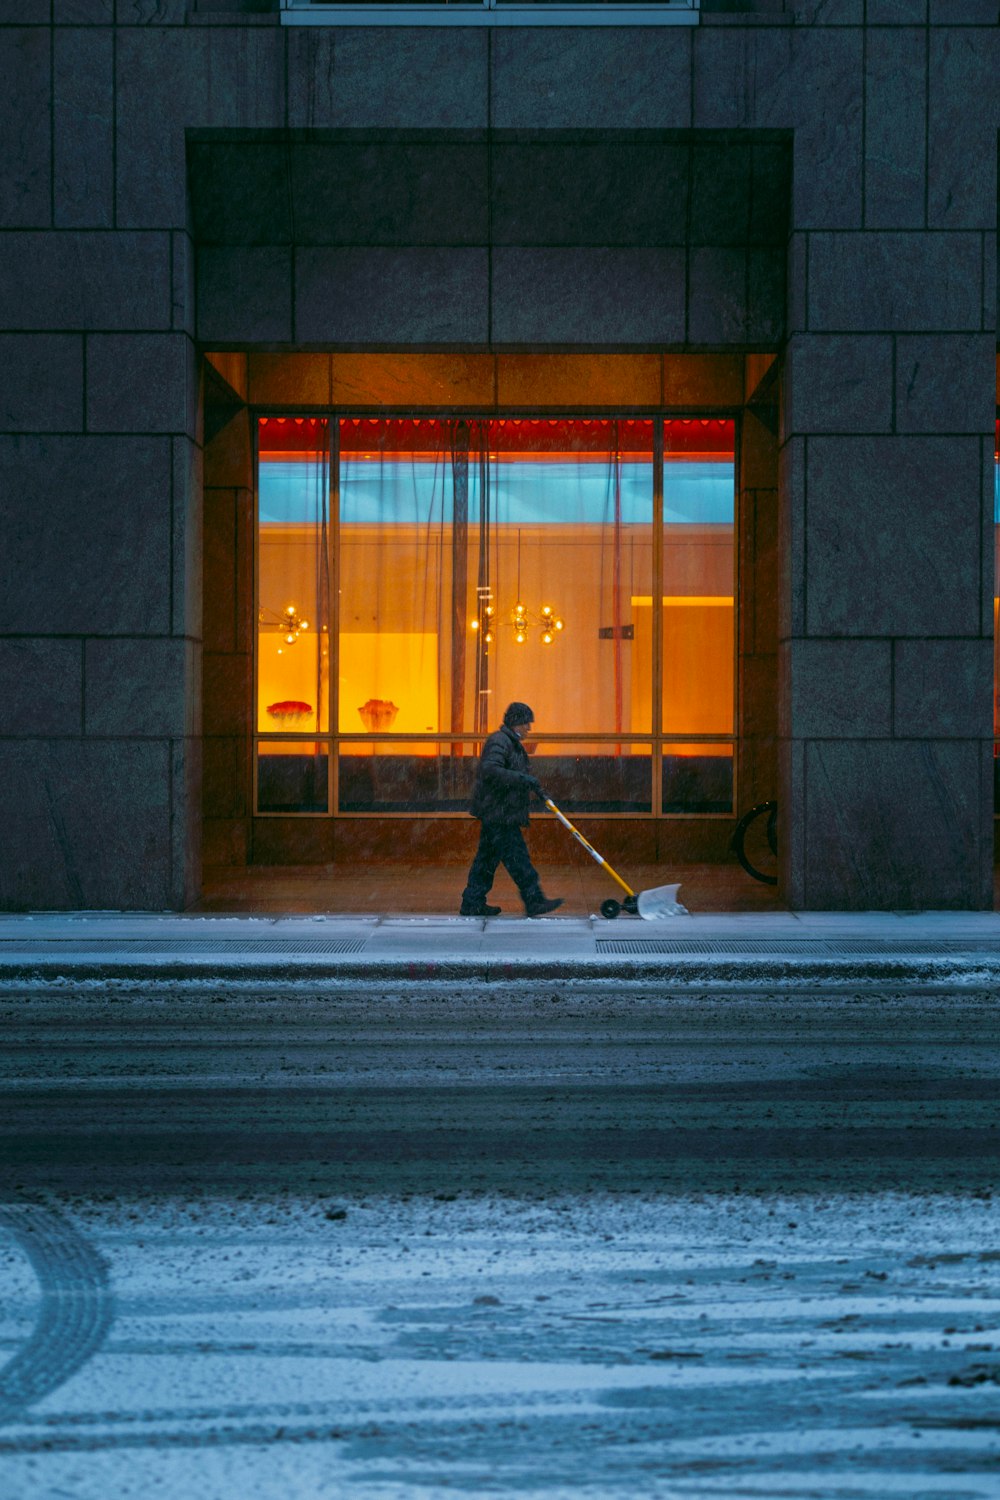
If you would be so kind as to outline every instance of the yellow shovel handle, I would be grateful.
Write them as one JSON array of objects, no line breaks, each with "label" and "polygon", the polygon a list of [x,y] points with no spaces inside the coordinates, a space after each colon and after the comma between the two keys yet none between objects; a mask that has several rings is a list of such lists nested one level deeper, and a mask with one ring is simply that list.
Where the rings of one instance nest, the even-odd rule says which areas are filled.
[{"label": "yellow shovel handle", "polygon": [[623,890],[629,896],[635,896],[634,892],[608,863],[593,847],[580,832],[548,797],[543,799],[549,809],[587,851],[596,862],[603,867],[612,878]]}]

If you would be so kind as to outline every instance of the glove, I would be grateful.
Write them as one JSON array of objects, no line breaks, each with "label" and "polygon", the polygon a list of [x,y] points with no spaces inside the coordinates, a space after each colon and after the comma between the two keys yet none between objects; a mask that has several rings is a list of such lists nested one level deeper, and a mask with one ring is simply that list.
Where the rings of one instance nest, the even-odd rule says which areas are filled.
[{"label": "glove", "polygon": [[544,800],[545,796],[541,783],[535,776],[527,776],[525,780],[530,791]]}]

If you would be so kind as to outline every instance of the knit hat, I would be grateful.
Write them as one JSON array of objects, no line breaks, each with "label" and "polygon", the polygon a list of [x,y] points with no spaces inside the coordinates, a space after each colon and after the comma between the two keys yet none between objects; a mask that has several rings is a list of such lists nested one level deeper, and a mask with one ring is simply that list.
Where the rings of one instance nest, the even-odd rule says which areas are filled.
[{"label": "knit hat", "polygon": [[535,717],[532,708],[525,703],[515,701],[508,706],[505,712],[503,721],[506,726],[512,727],[533,722]]}]

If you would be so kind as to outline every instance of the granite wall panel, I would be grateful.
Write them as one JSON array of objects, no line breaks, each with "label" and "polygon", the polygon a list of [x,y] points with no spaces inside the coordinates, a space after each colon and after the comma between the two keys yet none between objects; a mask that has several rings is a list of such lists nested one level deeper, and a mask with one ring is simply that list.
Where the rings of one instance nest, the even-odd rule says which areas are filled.
[{"label": "granite wall panel", "polygon": [[5,288],[7,304],[19,330],[159,330],[170,326],[170,248],[168,236],[156,233],[64,231],[56,232],[0,232],[0,284]]},{"label": "granite wall panel", "polygon": [[[631,138],[510,141],[500,138],[493,143],[489,236],[485,221],[478,227],[480,243],[490,238],[494,245],[638,246],[685,245],[688,231],[688,187],[691,151],[687,145]],[[703,232],[726,233],[725,225],[707,222]],[[699,202],[707,213],[710,195],[703,189]],[[749,180],[749,148],[742,178]],[[695,222],[696,202],[691,203],[691,221]],[[729,243],[724,238],[709,243]]]},{"label": "granite wall panel", "polygon": [[858,234],[816,234],[811,237],[808,267],[808,325],[811,331],[866,332],[873,330],[924,331],[979,331],[982,313],[982,248],[980,236],[970,233],[877,232]]},{"label": "granite wall panel", "polygon": [[492,34],[492,124],[499,129],[630,129],[689,128],[691,124],[691,31],[687,28],[544,28],[498,29]]},{"label": "granite wall panel", "polygon": [[692,247],[688,260],[687,340],[694,345],[741,345],[748,340],[747,253],[744,248],[709,247]]},{"label": "granite wall panel", "polygon": [[204,482],[203,450],[198,443],[187,437],[174,437],[171,442],[171,634],[200,640],[202,632],[203,600],[203,504]]},{"label": "granite wall panel", "polygon": [[411,345],[486,344],[488,337],[488,258],[486,248],[301,248],[295,256],[295,340],[303,344],[353,344],[398,347]]},{"label": "granite wall panel", "polygon": [[944,25],[930,30],[928,169],[928,225],[951,229],[977,228],[995,233],[997,225],[997,130],[1000,123],[1000,90],[996,87],[1000,71],[1000,27],[997,15],[993,15],[990,25],[978,30]]},{"label": "granite wall panel", "polygon": [[693,29],[693,126],[717,129],[794,129],[795,168],[792,199],[793,220],[798,229],[859,227],[862,223],[863,141],[863,35],[860,28],[824,26],[779,27],[750,25],[728,27],[706,26]]},{"label": "granite wall panel", "polygon": [[865,227],[899,229],[923,225],[925,217],[926,115],[927,79],[927,35],[924,29],[895,27],[869,29],[866,36],[865,61]]},{"label": "granite wall panel", "polygon": [[0,334],[0,431],[28,433],[51,431],[80,431],[83,425],[83,341],[79,336],[48,334]]},{"label": "granite wall panel", "polygon": [[892,643],[888,640],[816,640],[802,639],[782,642],[780,725],[782,735],[807,739],[853,740],[888,737],[892,729]]},{"label": "granite wall panel", "polygon": [[869,27],[884,26],[911,26],[924,24],[927,19],[928,0],[867,0],[867,19]]},{"label": "granite wall panel", "polygon": [[206,30],[184,26],[138,26],[118,27],[116,42],[117,111],[116,162],[117,222],[120,227],[160,227],[183,229],[187,223],[185,131],[201,127],[262,128],[284,126],[284,37],[279,28],[232,27]]},{"label": "granite wall panel", "polygon": [[927,636],[979,634],[980,450],[977,439],[925,436],[908,438],[872,437],[809,438],[804,542],[808,559],[807,592],[808,634],[816,636]]},{"label": "granite wall panel", "polygon": [[175,331],[186,333],[193,338],[196,325],[196,256],[194,243],[186,232],[176,231],[170,235],[171,261],[171,326]]},{"label": "granite wall panel", "polygon": [[175,738],[196,734],[200,718],[200,684],[193,643],[180,639],[154,639],[146,638],[91,638],[85,642],[86,685],[85,734],[121,738]]},{"label": "granite wall panel", "polygon": [[113,32],[108,27],[58,28],[53,33],[53,200],[54,222],[57,227],[108,229],[114,222],[114,139]]},{"label": "granite wall panel", "polygon": [[170,827],[170,884],[169,903],[171,907],[186,909],[200,896],[202,887],[201,798],[203,754],[200,735],[185,739],[172,741],[170,745],[170,762],[172,793]]},{"label": "granite wall panel", "polygon": [[896,341],[896,423],[898,432],[947,433],[983,433],[992,430],[995,416],[995,335],[930,335],[900,336]]},{"label": "granite wall panel", "polygon": [[865,0],[786,0],[783,8],[786,14],[791,14],[796,24],[812,26],[860,26],[863,20]]},{"label": "granite wall panel", "polygon": [[5,544],[0,554],[0,633],[21,633],[26,621],[44,619],[52,634],[166,634],[170,627],[170,440],[146,437],[0,437],[0,491],[5,497]]},{"label": "granite wall panel", "polygon": [[21,739],[28,737],[79,736],[83,720],[83,644],[78,640],[15,636],[0,639],[0,736]]},{"label": "granite wall panel", "polygon": [[0,25],[41,26],[48,25],[51,18],[51,0],[0,0]]},{"label": "granite wall panel", "polygon": [[988,639],[894,641],[893,733],[901,739],[987,739],[992,735],[993,641]]},{"label": "granite wall panel", "polygon": [[288,126],[305,127],[480,129],[487,125],[487,63],[490,40],[484,28],[447,27],[437,28],[291,28],[288,33]]},{"label": "granite wall panel", "polygon": [[695,138],[690,149],[691,161],[690,219],[687,234],[683,234],[675,243],[698,245],[742,247],[749,243],[751,206],[753,153],[749,139],[743,142],[728,137],[723,141],[714,141],[701,135]]},{"label": "granite wall panel", "polygon": [[785,354],[785,396],[783,416],[785,434],[808,433],[890,433],[893,425],[893,341],[890,335],[875,334],[814,336],[798,334],[789,340]]},{"label": "granite wall panel", "polygon": [[0,29],[0,75],[4,80],[5,107],[0,114],[0,228],[41,228],[51,224],[51,81],[49,32],[43,27],[6,26]]},{"label": "granite wall panel", "polygon": [[684,342],[684,251],[669,249],[524,248],[498,247],[493,252],[492,305],[492,338],[494,345],[538,345],[629,346],[672,345]]},{"label": "granite wall panel", "polygon": [[87,427],[92,432],[194,433],[198,418],[197,389],[190,341],[183,333],[91,335],[87,340]]},{"label": "granite wall panel", "polygon": [[[56,26],[111,26],[114,22],[114,0],[51,0],[51,19]],[[46,0],[46,11],[48,11],[48,0]]]},{"label": "granite wall panel", "polygon": [[983,233],[982,239],[983,253],[983,302],[982,327],[984,331],[995,333],[997,329],[997,294],[1000,281],[998,274],[997,247],[997,233]]},{"label": "granite wall panel", "polygon": [[782,446],[779,453],[779,494],[780,582],[779,640],[804,636],[806,611],[805,540],[806,530],[805,497],[806,471],[809,439],[803,437],[791,437]]},{"label": "granite wall panel", "polygon": [[787,293],[785,256],[771,248],[764,249],[752,247],[747,251],[747,273],[745,342],[751,347],[773,349],[781,344],[786,333],[785,314]]},{"label": "granite wall panel", "polygon": [[7,909],[93,909],[156,910],[171,907],[170,746],[164,741],[103,741],[26,739],[16,742],[0,740],[0,780],[5,790],[5,857],[0,863],[0,907]]},{"label": "granite wall panel", "polygon": [[291,153],[291,211],[297,245],[364,246],[484,245],[489,240],[488,153],[485,139],[449,141],[423,136],[417,139],[339,140],[335,143],[299,142]]},{"label": "granite wall panel", "polygon": [[279,247],[205,246],[197,250],[197,334],[201,343],[249,346],[272,343],[289,344],[293,342],[292,311],[292,253],[290,249]]},{"label": "granite wall panel", "polygon": [[289,147],[287,141],[235,138],[228,132],[225,139],[192,139],[187,148],[192,233],[199,245],[284,245],[292,242],[292,219],[289,174]]},{"label": "granite wall panel", "polygon": [[983,807],[983,762],[989,755],[989,744],[977,740],[925,742],[886,740],[871,742],[811,742],[805,748],[809,824],[805,847],[804,905],[814,909],[973,909],[992,906],[992,849],[987,851],[982,829],[988,825],[988,810]]},{"label": "granite wall panel", "polygon": [[939,27],[972,26],[988,28],[997,26],[999,21],[995,0],[928,0],[929,8],[929,20],[931,24]]}]

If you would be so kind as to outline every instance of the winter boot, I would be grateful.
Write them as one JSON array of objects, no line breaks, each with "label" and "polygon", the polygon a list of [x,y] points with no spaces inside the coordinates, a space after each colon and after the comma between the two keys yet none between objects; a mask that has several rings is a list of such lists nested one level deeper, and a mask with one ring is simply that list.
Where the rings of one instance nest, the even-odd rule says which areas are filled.
[{"label": "winter boot", "polygon": [[530,918],[541,917],[559,908],[563,903],[563,898],[547,899],[543,897],[541,899],[533,901],[526,908],[526,915]]}]

